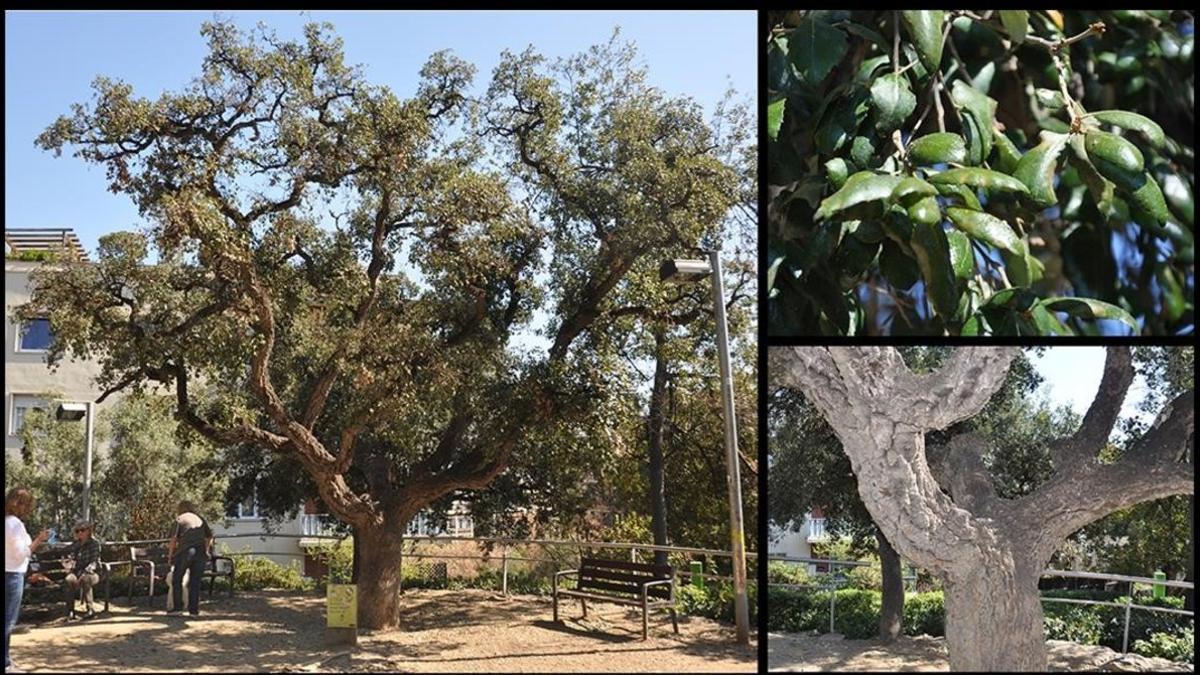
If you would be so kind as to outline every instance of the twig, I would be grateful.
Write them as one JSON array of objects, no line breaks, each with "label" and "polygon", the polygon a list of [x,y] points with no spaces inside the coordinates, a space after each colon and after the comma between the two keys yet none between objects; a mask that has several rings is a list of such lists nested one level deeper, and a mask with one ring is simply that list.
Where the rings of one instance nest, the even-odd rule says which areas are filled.
[{"label": "twig", "polygon": [[945,132],[944,111],[941,101],[942,79],[940,71],[935,77],[933,86],[934,92],[934,102],[936,107],[938,127],[940,132]]},{"label": "twig", "polygon": [[1057,53],[1064,47],[1079,41],[1093,34],[1102,35],[1106,29],[1106,25],[1102,22],[1094,22],[1088,26],[1088,28],[1076,35],[1069,38],[1061,38],[1057,40],[1048,40],[1032,34],[1026,36],[1027,41],[1043,46],[1053,54]]},{"label": "twig", "polygon": [[893,49],[892,62],[894,74],[899,74],[899,22],[900,20],[898,11],[893,11]]}]

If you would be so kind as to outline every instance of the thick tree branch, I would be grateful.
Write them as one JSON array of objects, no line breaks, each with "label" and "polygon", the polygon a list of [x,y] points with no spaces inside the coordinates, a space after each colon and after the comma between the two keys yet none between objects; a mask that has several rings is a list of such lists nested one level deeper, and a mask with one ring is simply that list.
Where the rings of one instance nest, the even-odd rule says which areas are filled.
[{"label": "thick tree branch", "polygon": [[1106,443],[1117,419],[1128,389],[1135,376],[1130,350],[1126,347],[1108,347],[1103,376],[1096,395],[1078,430],[1070,436],[1059,440],[1051,445],[1051,455],[1056,467],[1065,467],[1072,463],[1095,461],[1098,453]]}]

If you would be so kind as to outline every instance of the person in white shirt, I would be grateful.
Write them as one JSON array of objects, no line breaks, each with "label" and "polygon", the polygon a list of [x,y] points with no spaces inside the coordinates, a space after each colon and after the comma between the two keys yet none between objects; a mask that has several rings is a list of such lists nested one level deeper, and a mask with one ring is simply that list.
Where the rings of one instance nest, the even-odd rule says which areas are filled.
[{"label": "person in white shirt", "polygon": [[5,672],[20,672],[11,662],[9,651],[11,635],[16,624],[24,587],[24,579],[32,554],[45,543],[49,536],[49,530],[42,530],[35,538],[31,539],[22,520],[28,518],[33,508],[33,496],[29,490],[22,488],[14,488],[7,493],[5,503],[5,542],[6,546],[5,569],[5,599],[4,650]]}]

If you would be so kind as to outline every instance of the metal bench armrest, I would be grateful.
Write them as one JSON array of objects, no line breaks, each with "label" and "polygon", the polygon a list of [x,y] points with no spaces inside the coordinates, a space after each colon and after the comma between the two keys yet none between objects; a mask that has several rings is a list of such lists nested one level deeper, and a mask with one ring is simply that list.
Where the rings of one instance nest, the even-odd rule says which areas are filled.
[{"label": "metal bench armrest", "polygon": [[571,575],[578,575],[579,570],[576,569],[572,570],[568,570],[560,571],[555,573],[555,577]]}]

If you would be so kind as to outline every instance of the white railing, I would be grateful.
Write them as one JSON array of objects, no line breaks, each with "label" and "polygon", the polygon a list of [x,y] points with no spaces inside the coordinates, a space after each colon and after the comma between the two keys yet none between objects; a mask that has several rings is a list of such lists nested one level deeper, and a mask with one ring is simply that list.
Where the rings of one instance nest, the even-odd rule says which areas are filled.
[{"label": "white railing", "polygon": [[825,526],[825,518],[810,518],[807,520],[808,530],[807,541],[810,543],[826,540],[828,537]]},{"label": "white railing", "polygon": [[301,534],[304,537],[321,537],[334,536],[335,532],[329,516],[325,514],[301,514],[300,520]]}]

